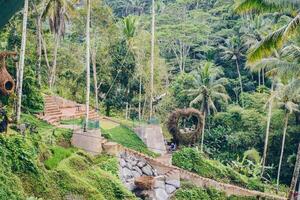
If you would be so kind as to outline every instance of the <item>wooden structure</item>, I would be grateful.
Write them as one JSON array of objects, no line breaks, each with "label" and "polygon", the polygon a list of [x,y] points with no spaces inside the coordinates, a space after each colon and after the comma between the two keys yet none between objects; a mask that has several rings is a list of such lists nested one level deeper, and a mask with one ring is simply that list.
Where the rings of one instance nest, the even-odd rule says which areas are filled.
[{"label": "wooden structure", "polygon": [[139,176],[141,177],[137,177],[134,181],[134,182],[137,187],[138,188],[144,190],[152,190],[154,186],[154,181],[155,181],[153,176]]},{"label": "wooden structure", "polygon": [[[196,143],[199,139],[201,135],[201,132],[203,124],[203,116],[199,110],[193,108],[189,108],[187,109],[178,109],[171,113],[168,120],[167,125],[168,130],[172,135],[176,144],[192,145]],[[185,127],[185,123],[187,121],[192,124],[187,125],[190,127]],[[184,127],[180,127],[180,123],[184,123]]]},{"label": "wooden structure", "polygon": [[6,58],[11,56],[15,56],[18,54],[14,52],[0,52],[0,93],[5,96],[10,94],[14,91],[15,87],[15,83],[12,77],[8,72],[6,68]]}]

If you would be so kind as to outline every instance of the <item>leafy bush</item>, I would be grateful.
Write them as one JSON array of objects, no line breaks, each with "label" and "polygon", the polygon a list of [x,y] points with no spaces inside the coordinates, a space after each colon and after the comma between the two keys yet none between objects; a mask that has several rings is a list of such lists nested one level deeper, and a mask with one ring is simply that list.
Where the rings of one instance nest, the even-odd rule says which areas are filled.
[{"label": "leafy bush", "polygon": [[225,166],[219,162],[215,160],[210,160],[205,158],[198,150],[191,148],[185,148],[173,154],[172,163],[176,166],[198,174],[201,176],[224,182],[235,184],[240,186],[263,191],[264,189],[263,185],[259,182],[254,181],[254,179],[249,183],[250,179],[247,177],[237,172],[230,167],[229,166]]},{"label": "leafy bush", "polygon": [[211,188],[206,189],[197,187],[189,183],[184,183],[182,187],[178,190],[177,190],[175,194],[172,198],[172,200],[254,200],[257,198],[253,197],[244,197],[238,196],[240,197],[232,196],[227,197],[225,193],[224,193]]}]

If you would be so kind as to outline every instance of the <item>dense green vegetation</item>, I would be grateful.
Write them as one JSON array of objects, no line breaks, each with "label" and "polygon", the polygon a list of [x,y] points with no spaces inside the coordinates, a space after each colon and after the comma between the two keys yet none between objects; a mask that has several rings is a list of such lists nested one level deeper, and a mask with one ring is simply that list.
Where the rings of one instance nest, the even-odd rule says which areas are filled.
[{"label": "dense green vegetation", "polygon": [[104,155],[94,158],[69,146],[70,131],[63,129],[57,129],[26,114],[22,119],[27,122],[33,123],[38,126],[38,133],[24,137],[15,134],[13,130],[8,131],[12,136],[0,136],[0,157],[1,161],[0,165],[1,179],[0,193],[1,199],[25,199],[31,197],[36,197],[46,199],[63,199],[67,197],[90,199],[119,199],[136,199],[133,195],[123,187],[117,175],[118,167],[116,158]]},{"label": "dense green vegetation", "polygon": [[[20,0],[13,10],[0,7],[5,16],[0,22],[0,51],[18,51],[19,57],[7,60],[8,70],[21,88],[9,96],[0,95],[0,108],[8,111],[9,117],[18,124],[26,122],[38,126],[38,134],[26,134],[25,138],[17,134],[17,125],[13,124],[9,130],[10,136],[0,136],[0,159],[1,181],[0,194],[10,199],[31,196],[55,198],[67,195],[70,191],[88,198],[103,199],[102,191],[96,188],[108,188],[108,198],[116,199],[130,195],[110,172],[114,172],[113,162],[108,158],[94,159],[69,147],[71,132],[64,129],[59,129],[37,120],[32,115],[44,110],[43,94],[53,94],[98,108],[101,114],[122,119],[126,123],[132,121],[166,124],[168,114],[177,108],[193,107],[200,110],[204,116],[203,140],[196,143],[201,152],[186,148],[174,155],[174,164],[204,176],[258,190],[263,190],[281,184],[285,187],[290,184],[295,165],[297,147],[300,142],[300,77],[299,2],[292,0],[280,0],[272,2],[267,0],[155,0],[155,5],[149,0],[98,0],[77,2],[66,0],[24,0],[29,3],[27,22],[25,5],[23,11],[13,14],[20,6]],[[102,127],[104,136],[125,146],[154,156],[131,130],[122,125],[109,124]],[[207,191],[192,188],[179,195],[207,195]],[[77,124],[82,121],[74,120],[62,122],[66,124]],[[151,22],[153,18],[151,8],[156,12],[155,21]],[[76,168],[84,170],[76,177]],[[113,179],[113,183],[107,183],[107,179]],[[106,163],[101,168],[100,160]],[[20,122],[19,117],[22,111],[23,115]],[[91,16],[87,17],[90,10]],[[23,27],[24,21],[27,27]]]},{"label": "dense green vegetation", "polygon": [[263,191],[265,190],[264,185],[260,181],[259,177],[252,173],[250,177],[246,177],[248,176],[239,173],[232,168],[233,167],[223,165],[219,161],[215,160],[210,160],[204,157],[200,152],[195,149],[185,148],[177,152],[173,155],[172,162],[175,165],[179,167],[196,173],[201,176],[227,183],[231,183],[237,185],[254,190],[258,190]]},{"label": "dense green vegetation", "polygon": [[237,197],[233,196],[227,197],[225,194],[214,189],[204,189],[193,186],[191,183],[184,183],[181,189],[178,190],[172,199],[175,200],[200,200],[198,199],[207,200],[254,200],[257,198],[253,197]]}]

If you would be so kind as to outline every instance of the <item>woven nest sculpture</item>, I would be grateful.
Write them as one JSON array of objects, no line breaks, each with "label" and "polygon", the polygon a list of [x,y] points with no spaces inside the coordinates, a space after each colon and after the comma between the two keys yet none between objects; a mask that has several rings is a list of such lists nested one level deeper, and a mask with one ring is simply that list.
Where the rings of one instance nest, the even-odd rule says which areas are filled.
[{"label": "woven nest sculpture", "polygon": [[190,108],[186,109],[178,109],[171,113],[168,120],[167,125],[168,131],[172,134],[174,141],[177,145],[181,144],[186,145],[192,145],[196,143],[199,139],[201,135],[201,131],[203,126],[203,116],[199,110],[193,108]]},{"label": "woven nest sculpture", "polygon": [[15,83],[12,77],[8,72],[6,66],[6,58],[11,56],[15,56],[18,55],[14,52],[0,52],[0,92],[1,94],[6,96],[10,94],[14,91],[15,87]]}]

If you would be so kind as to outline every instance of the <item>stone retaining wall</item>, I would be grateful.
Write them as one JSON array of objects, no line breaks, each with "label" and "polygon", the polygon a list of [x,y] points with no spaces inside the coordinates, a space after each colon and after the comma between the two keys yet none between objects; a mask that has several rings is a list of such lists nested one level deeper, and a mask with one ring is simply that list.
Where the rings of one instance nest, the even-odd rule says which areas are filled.
[{"label": "stone retaining wall", "polygon": [[172,165],[168,165],[164,163],[158,161],[146,155],[136,151],[123,147],[122,145],[116,144],[115,151],[114,150],[116,156],[121,153],[125,152],[126,153],[134,156],[138,159],[143,159],[150,165],[155,169],[158,175],[162,174],[166,174],[171,171],[175,172],[179,175],[181,179],[190,181],[197,186],[207,188],[211,187],[224,192],[229,196],[231,195],[242,196],[253,196],[257,197],[270,199],[275,200],[285,200],[288,198],[274,195],[266,193],[250,190],[237,186],[229,184],[222,183],[211,179],[202,177],[196,174]]},{"label": "stone retaining wall", "polygon": [[[156,170],[155,167],[150,164],[147,159],[143,157],[139,157],[131,152],[125,151],[119,154],[120,173],[120,177],[125,186],[130,190],[137,194],[141,195],[146,195],[152,199],[159,200],[166,200],[170,198],[170,197],[180,186],[179,173],[177,177],[170,173],[165,173],[160,170]],[[136,187],[135,183],[135,179],[142,176],[150,176],[154,177],[154,183],[151,189],[143,191]]]}]

